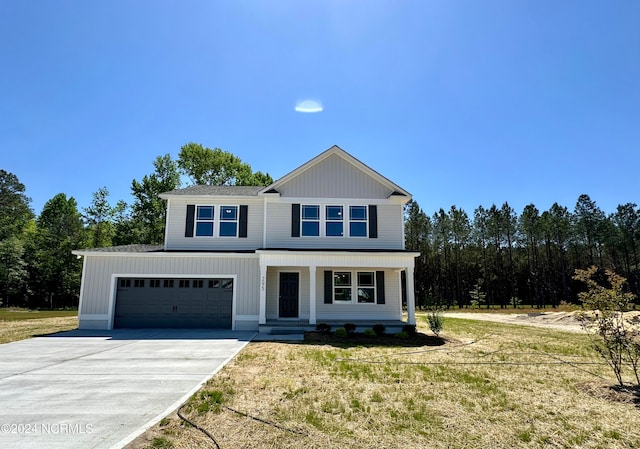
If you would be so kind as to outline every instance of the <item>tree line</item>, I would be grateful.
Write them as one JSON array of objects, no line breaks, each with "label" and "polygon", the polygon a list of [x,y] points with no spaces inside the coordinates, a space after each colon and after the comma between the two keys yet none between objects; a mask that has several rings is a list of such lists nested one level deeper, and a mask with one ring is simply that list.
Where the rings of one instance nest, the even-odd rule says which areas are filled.
[{"label": "tree line", "polygon": [[519,215],[507,202],[501,206],[477,207],[471,216],[454,205],[447,211],[441,209],[431,216],[425,214],[416,201],[408,203],[405,209],[405,243],[407,249],[419,251],[421,255],[416,259],[415,276],[416,304],[422,307],[480,307],[529,305],[533,307],[557,306],[563,303],[576,303],[582,286],[572,279],[576,269],[585,269],[592,266],[608,269],[626,278],[629,292],[637,296],[640,291],[640,210],[634,202],[618,205],[614,213],[606,215],[588,195],[584,194],[578,198],[573,211],[556,203],[548,210],[542,212],[533,204],[528,204]]},{"label": "tree line", "polygon": [[[572,212],[557,203],[542,213],[531,203],[519,215],[508,203],[488,208],[480,206],[470,215],[453,205],[447,212],[443,208],[429,217],[414,200],[405,207],[405,228],[406,248],[420,252],[415,269],[416,304],[421,307],[436,305],[448,307],[531,305],[535,307],[556,306],[563,302],[577,302],[580,287],[572,279],[575,269],[583,269],[594,265],[611,270],[627,278],[630,292],[636,295],[640,292],[640,210],[635,203],[620,204],[614,213],[606,215],[588,195],[581,195]],[[152,172],[131,183],[132,202],[110,201],[108,188],[102,187],[94,192],[91,204],[80,210],[74,198],[60,193],[47,201],[38,217],[32,211],[25,187],[14,174],[0,169],[0,305],[7,307],[53,308],[78,306],[82,262],[70,253],[74,249],[133,244],[161,244],[164,238],[165,202],[157,195],[188,185],[270,185],[273,181],[269,174],[255,172],[235,155],[217,148],[211,149],[195,143],[188,143],[182,147],[176,160],[167,154],[154,158]]]},{"label": "tree line", "polygon": [[57,194],[45,203],[39,215],[34,214],[25,187],[15,174],[0,169],[0,307],[52,308],[77,307],[81,280],[82,261],[70,253],[73,249],[92,248],[132,244],[160,244],[164,241],[165,201],[159,198],[158,194],[179,188],[183,185],[270,185],[273,181],[269,174],[253,171],[249,165],[233,154],[217,148],[211,149],[196,143],[188,143],[182,147],[176,160],[168,154],[156,157],[153,163],[153,172],[131,182],[132,202],[118,201],[112,204],[107,187],[102,187],[93,193],[92,204],[79,210],[76,200],[63,193]]}]

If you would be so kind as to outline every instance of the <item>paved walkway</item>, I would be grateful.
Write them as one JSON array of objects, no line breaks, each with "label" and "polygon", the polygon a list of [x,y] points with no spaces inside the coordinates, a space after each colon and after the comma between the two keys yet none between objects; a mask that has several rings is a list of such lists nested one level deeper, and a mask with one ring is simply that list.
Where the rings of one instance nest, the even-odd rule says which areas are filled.
[{"label": "paved walkway", "polygon": [[251,332],[196,330],[117,330],[113,331],[73,331],[0,345],[0,448],[15,449],[85,449],[120,448],[182,403],[240,351],[255,334]]}]

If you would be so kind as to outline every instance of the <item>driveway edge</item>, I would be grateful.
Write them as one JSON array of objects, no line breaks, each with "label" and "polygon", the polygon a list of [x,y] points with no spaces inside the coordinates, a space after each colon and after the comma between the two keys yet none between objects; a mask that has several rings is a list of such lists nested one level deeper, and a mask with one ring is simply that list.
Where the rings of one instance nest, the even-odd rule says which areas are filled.
[{"label": "driveway edge", "polygon": [[124,447],[168,415],[176,410],[194,394],[203,387],[203,385],[222,369],[228,363],[249,343],[254,339],[257,334],[256,333],[248,339],[231,355],[222,363],[220,364],[200,382],[194,387],[179,399],[162,412],[142,426],[137,430],[110,447],[109,449],[120,449]]}]

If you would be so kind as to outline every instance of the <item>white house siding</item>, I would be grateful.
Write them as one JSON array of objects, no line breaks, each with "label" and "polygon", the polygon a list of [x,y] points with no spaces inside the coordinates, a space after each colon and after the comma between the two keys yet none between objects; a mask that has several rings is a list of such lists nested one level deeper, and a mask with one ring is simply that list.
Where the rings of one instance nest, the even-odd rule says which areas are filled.
[{"label": "white house siding", "polygon": [[[268,203],[266,248],[297,248],[368,249],[403,249],[404,245],[403,238],[403,205],[399,202],[373,202],[369,203],[345,199],[338,201],[329,201],[325,199],[312,198],[302,204],[322,205],[360,205],[377,204],[377,222],[378,238],[348,237],[291,237],[291,202],[279,201],[272,201]],[[343,225],[348,228],[348,219]]]},{"label": "white house siding", "polygon": [[[262,198],[252,197],[226,196],[228,197],[172,197],[168,203],[168,217],[166,235],[166,249],[171,250],[236,250],[261,248],[263,240],[264,203]],[[217,226],[219,214],[218,206],[237,206],[248,205],[247,232],[247,238],[231,237],[185,237],[186,211],[188,204],[199,205],[212,205],[217,206],[215,212]]]},{"label": "white house siding", "polygon": [[309,271],[307,267],[269,267],[267,274],[267,294],[266,301],[267,309],[266,311],[268,320],[279,319],[279,273],[284,272],[296,272],[300,273],[299,286],[299,318],[304,319],[308,319],[310,306],[309,299]]},{"label": "white house siding", "polygon": [[325,320],[336,320],[340,321],[355,320],[402,320],[402,304],[399,272],[395,270],[384,270],[385,274],[385,304],[363,304],[359,303],[347,304],[341,304],[337,303],[327,304],[324,303],[324,270],[341,271],[370,271],[372,268],[354,268],[318,267],[316,274],[317,278],[316,289],[316,306],[317,322],[319,323]]},{"label": "white house siding", "polygon": [[235,276],[237,280],[235,284],[236,294],[235,315],[239,321],[248,321],[242,327],[257,327],[259,287],[259,265],[257,256],[214,255],[192,254],[174,254],[160,253],[156,255],[137,256],[132,254],[122,255],[86,255],[82,292],[79,314],[80,328],[89,328],[106,329],[109,321],[112,317],[115,304],[114,274],[129,277],[162,277]]},{"label": "white house siding", "polygon": [[334,154],[323,160],[277,188],[282,197],[307,197],[314,198],[318,197],[329,198],[386,198],[391,194],[392,190],[339,156]]}]

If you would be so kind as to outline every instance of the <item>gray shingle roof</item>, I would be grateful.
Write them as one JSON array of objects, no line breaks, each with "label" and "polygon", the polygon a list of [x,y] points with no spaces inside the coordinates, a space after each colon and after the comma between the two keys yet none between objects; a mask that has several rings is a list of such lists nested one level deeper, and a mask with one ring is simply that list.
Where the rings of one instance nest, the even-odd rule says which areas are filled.
[{"label": "gray shingle roof", "polygon": [[111,252],[134,253],[143,253],[163,251],[163,245],[137,244],[133,244],[129,245],[113,246],[110,247],[94,248],[83,250],[77,250],[80,251],[103,252]]},{"label": "gray shingle roof", "polygon": [[208,196],[257,196],[258,192],[264,188],[264,186],[229,186],[225,185],[221,186],[197,185],[164,193],[161,195],[170,195],[174,196],[183,195]]}]

